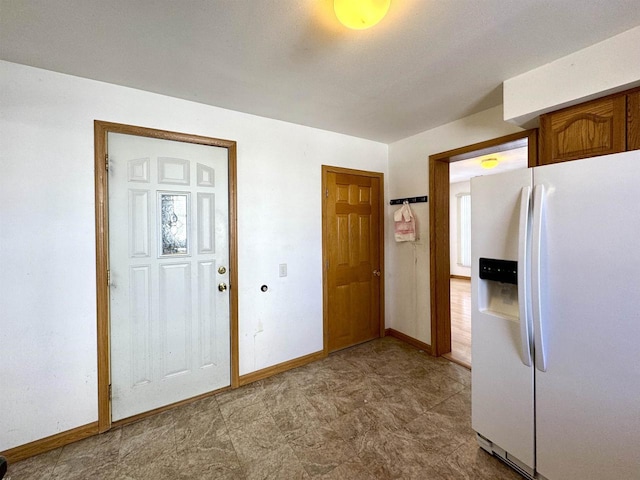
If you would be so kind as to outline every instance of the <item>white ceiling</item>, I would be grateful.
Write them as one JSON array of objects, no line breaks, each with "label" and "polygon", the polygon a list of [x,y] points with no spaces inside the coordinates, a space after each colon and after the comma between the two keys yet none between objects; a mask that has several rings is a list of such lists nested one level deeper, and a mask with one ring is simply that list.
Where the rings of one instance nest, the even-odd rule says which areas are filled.
[{"label": "white ceiling", "polygon": [[502,81],[634,27],[640,24],[639,0],[393,0],[388,16],[372,30],[351,31],[338,24],[332,12],[332,0],[0,0],[0,59],[71,74],[388,143],[500,104]]},{"label": "white ceiling", "polygon": [[[525,146],[496,153],[488,154],[450,163],[450,183],[455,183],[469,180],[474,177],[480,176],[497,174],[516,169],[527,168],[528,158],[528,148]],[[491,169],[485,169],[480,166],[483,159],[496,158],[499,162],[495,168]]]}]

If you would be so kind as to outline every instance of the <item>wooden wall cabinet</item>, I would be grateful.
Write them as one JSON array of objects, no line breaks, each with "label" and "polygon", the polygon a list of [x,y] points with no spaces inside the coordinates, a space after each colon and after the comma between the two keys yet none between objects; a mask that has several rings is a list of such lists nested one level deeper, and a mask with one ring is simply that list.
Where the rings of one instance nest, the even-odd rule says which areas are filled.
[{"label": "wooden wall cabinet", "polygon": [[546,114],[540,117],[540,164],[542,165],[578,159],[621,152],[629,150],[640,149],[640,89],[602,98]]},{"label": "wooden wall cabinet", "polygon": [[627,150],[631,150],[640,149],[640,90],[627,95]]}]

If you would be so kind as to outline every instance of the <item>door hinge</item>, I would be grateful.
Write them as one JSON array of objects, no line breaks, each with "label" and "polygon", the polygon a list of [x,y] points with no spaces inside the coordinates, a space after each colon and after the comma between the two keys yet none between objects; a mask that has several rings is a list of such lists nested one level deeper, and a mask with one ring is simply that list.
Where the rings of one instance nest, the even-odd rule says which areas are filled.
[{"label": "door hinge", "polygon": [[110,274],[110,270],[107,270],[107,286],[110,286],[111,285]]},{"label": "door hinge", "polygon": [[328,199],[329,196],[329,189],[326,189],[326,193],[325,194]]},{"label": "door hinge", "polygon": [[112,384],[109,384],[108,387],[108,398],[110,402],[112,399]]},{"label": "door hinge", "polygon": [[108,171],[109,169],[109,158],[108,154],[105,154],[105,170]]},{"label": "door hinge", "polygon": [[329,260],[326,260],[325,263],[325,268],[328,272],[329,268]]}]

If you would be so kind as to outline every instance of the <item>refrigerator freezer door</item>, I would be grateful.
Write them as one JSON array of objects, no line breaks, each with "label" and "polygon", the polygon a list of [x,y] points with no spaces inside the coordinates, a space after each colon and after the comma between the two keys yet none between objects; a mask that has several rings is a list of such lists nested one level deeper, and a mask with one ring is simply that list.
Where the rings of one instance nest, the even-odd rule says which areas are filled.
[{"label": "refrigerator freezer door", "polygon": [[518,261],[520,217],[523,188],[532,186],[532,172],[529,168],[500,174],[475,178],[471,181],[472,238],[472,354],[473,359],[472,378],[472,427],[479,433],[506,451],[508,455],[529,466],[534,467],[534,412],[533,367],[525,365],[522,360],[522,348],[518,286],[490,280],[481,280],[478,274],[480,257],[495,259]]},{"label": "refrigerator freezer door", "polygon": [[640,242],[640,152],[636,151],[534,168],[534,183],[545,185],[546,206],[541,248],[542,326],[545,335],[547,359],[546,372],[536,371],[536,431],[538,472],[550,480],[640,479],[640,349],[637,342],[640,337]]}]

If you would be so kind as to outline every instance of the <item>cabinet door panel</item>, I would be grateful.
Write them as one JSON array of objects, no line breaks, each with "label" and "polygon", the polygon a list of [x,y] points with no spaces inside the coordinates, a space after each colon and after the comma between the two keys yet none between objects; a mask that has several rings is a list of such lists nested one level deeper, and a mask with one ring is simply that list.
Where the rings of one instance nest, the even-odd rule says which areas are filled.
[{"label": "cabinet door panel", "polygon": [[541,117],[541,164],[547,164],[625,151],[626,143],[626,99],[625,95],[619,95],[586,103],[548,114]]}]

